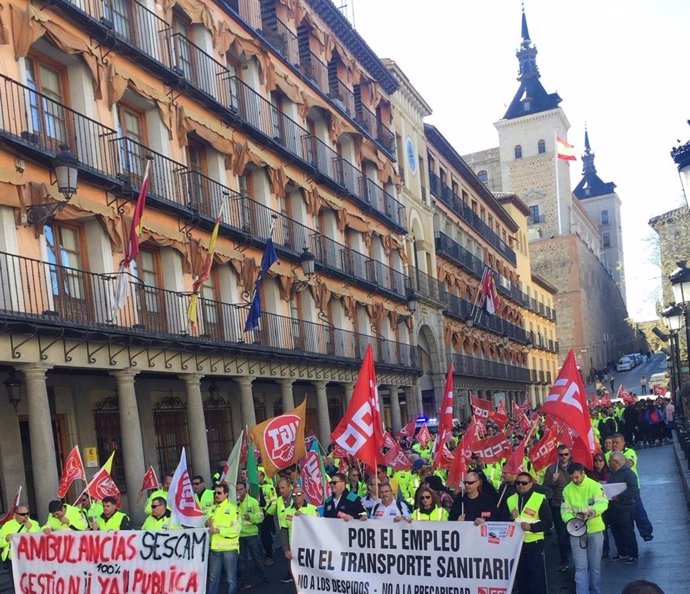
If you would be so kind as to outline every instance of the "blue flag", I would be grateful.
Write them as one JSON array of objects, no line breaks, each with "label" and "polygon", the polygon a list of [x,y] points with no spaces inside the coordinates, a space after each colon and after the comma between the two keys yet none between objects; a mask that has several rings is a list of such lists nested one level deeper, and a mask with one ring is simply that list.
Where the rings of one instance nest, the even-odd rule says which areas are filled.
[{"label": "blue flag", "polygon": [[272,239],[272,237],[269,237],[262,257],[261,266],[258,277],[255,284],[254,293],[249,309],[244,331],[246,332],[258,329],[261,313],[261,296],[260,292],[262,279],[267,273],[273,264],[277,261],[277,257]]}]

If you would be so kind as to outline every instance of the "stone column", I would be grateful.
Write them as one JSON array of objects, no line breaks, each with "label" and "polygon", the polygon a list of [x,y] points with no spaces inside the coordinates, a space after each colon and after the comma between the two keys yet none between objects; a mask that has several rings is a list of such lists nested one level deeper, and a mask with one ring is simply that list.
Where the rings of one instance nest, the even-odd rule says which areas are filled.
[{"label": "stone column", "polygon": [[352,396],[355,384],[354,382],[343,382],[342,385],[344,389],[344,401],[346,409],[349,406]]},{"label": "stone column", "polygon": [[418,383],[414,386],[405,386],[404,388],[408,410],[408,414],[410,417],[420,415],[422,411],[421,387]]},{"label": "stone column", "polygon": [[400,430],[402,426],[400,405],[398,393],[398,386],[390,385],[388,387],[390,395],[391,415],[391,419],[393,435],[396,435]]},{"label": "stone column", "polygon": [[145,471],[144,452],[142,440],[142,434],[135,387],[135,378],[138,372],[128,369],[112,372],[112,376],[116,378],[119,407],[121,442],[126,482],[129,514],[135,524],[142,524],[145,518],[142,506],[138,505],[136,500]]},{"label": "stone column", "polygon": [[46,384],[46,374],[50,367],[42,365],[30,365],[21,368],[24,374],[27,398],[32,471],[36,501],[36,515],[43,520],[47,518],[48,503],[56,497],[56,492],[59,481],[51,415]]},{"label": "stone column", "polygon": [[458,387],[457,389],[454,384],[453,389],[453,418],[460,419],[460,393]]},{"label": "stone column", "polygon": [[319,440],[323,448],[327,449],[331,442],[330,434],[331,430],[329,415],[327,394],[325,381],[317,381],[313,383],[316,389],[317,403],[318,426],[319,432]]},{"label": "stone column", "polygon": [[252,386],[253,380],[251,377],[243,376],[236,379],[240,389],[240,403],[242,422],[243,427],[246,426],[251,430],[256,424],[256,420]]},{"label": "stone column", "polygon": [[288,379],[279,379],[278,382],[281,388],[281,399],[283,410],[283,414],[295,408],[293,389],[294,380]]},{"label": "stone column", "polygon": [[200,382],[203,376],[199,374],[185,374],[181,376],[185,383],[187,396],[187,422],[189,430],[190,446],[190,456],[193,473],[201,475],[208,481],[211,475],[207,436]]}]

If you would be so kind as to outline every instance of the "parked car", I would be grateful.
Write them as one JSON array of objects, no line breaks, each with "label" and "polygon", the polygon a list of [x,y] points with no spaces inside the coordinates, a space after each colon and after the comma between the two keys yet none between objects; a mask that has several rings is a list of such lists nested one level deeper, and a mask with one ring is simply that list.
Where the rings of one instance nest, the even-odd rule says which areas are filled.
[{"label": "parked car", "polygon": [[620,372],[621,371],[628,371],[633,369],[634,365],[633,360],[629,356],[621,357],[616,366],[616,370]]},{"label": "parked car", "polygon": [[669,376],[668,372],[658,372],[660,373],[655,373],[651,375],[648,384],[650,389],[655,386],[661,386],[668,389],[669,381]]}]

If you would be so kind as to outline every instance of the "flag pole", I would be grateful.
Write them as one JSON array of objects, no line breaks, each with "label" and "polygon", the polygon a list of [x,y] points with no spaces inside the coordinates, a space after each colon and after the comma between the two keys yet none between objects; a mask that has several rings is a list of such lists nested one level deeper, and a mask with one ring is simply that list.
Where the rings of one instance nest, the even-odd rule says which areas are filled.
[{"label": "flag pole", "polygon": [[[249,306],[250,310],[254,300],[260,283],[263,277],[260,270],[253,289],[249,302]],[[268,235],[267,242],[272,240],[276,222],[278,215],[274,212],[271,216],[271,222]]]},{"label": "flag pole", "polygon": [[558,232],[559,236],[562,235],[562,219],[560,197],[559,167],[558,146],[558,137],[556,132],[554,130],[554,145],[555,167],[556,193],[556,199],[558,228]]},{"label": "flag pole", "polygon": [[488,271],[488,267],[484,264],[484,270],[480,282],[479,288],[474,301],[471,316],[473,323],[478,324],[481,319],[482,309],[477,306],[482,294],[483,296],[482,289],[486,275]]}]

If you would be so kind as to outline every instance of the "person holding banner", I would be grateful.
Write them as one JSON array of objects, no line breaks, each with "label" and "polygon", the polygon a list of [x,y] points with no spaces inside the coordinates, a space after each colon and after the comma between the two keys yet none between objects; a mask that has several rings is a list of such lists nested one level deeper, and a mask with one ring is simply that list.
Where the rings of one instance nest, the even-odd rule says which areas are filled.
[{"label": "person holding banner", "polygon": [[286,509],[286,518],[289,523],[288,531],[291,537],[292,526],[292,522],[295,516],[305,515],[306,516],[319,517],[318,509],[307,501],[301,488],[296,488],[293,494],[292,506]]},{"label": "person holding banner", "polygon": [[324,517],[329,518],[340,518],[346,521],[356,518],[363,520],[367,520],[367,514],[358,495],[347,490],[346,485],[346,476],[341,473],[337,473],[332,476],[330,483],[332,495],[326,498],[324,505]]},{"label": "person holding banner", "polygon": [[103,506],[103,513],[96,519],[97,525],[97,529],[101,531],[108,531],[131,530],[132,526],[128,515],[118,509],[118,502],[115,497],[109,495],[104,497],[102,502]]},{"label": "person holding banner", "polygon": [[219,594],[220,588],[221,569],[224,571],[227,583],[227,594],[236,594],[237,586],[237,565],[239,550],[239,540],[241,528],[236,506],[228,498],[228,486],[225,482],[215,486],[214,491],[215,504],[208,516],[207,524],[211,538],[210,551],[208,565],[208,594]]},{"label": "person holding banner", "polygon": [[392,519],[395,523],[404,520],[411,523],[411,517],[409,509],[404,501],[396,500],[393,494],[393,490],[390,484],[384,484],[379,487],[380,502],[375,504],[371,510],[370,517],[377,520],[382,519]]},{"label": "person holding banner", "polygon": [[171,525],[171,512],[167,508],[167,501],[161,497],[155,497],[151,505],[152,511],[151,515],[147,517],[140,530],[149,531],[160,531],[177,529],[179,527]]},{"label": "person holding banner", "polygon": [[449,514],[449,520],[454,521],[467,521],[474,522],[477,526],[496,517],[496,512],[495,499],[483,490],[483,482],[478,472],[471,471],[466,474],[462,482],[464,487],[462,492],[457,493]]},{"label": "person holding banner", "polygon": [[64,504],[61,500],[53,500],[49,502],[48,509],[49,514],[46,522],[42,528],[43,532],[48,533],[56,531],[74,530],[79,531],[87,530],[89,527],[86,520],[78,509],[68,504]]},{"label": "person holding banner", "polygon": [[412,521],[448,521],[448,514],[447,510],[439,505],[435,492],[429,487],[424,484],[417,490],[415,498],[415,509],[411,516]]},{"label": "person holding banner", "polygon": [[608,501],[604,493],[602,485],[596,481],[586,476],[584,466],[580,463],[571,463],[567,470],[571,481],[563,490],[563,500],[561,508],[562,521],[566,524],[577,517],[585,521],[586,532],[581,536],[570,535],[570,542],[575,568],[575,574],[576,594],[590,594],[590,586],[592,594],[601,594],[601,561],[603,549],[603,533],[605,526],[601,515],[608,509]]},{"label": "person holding banner", "polygon": [[11,541],[14,535],[24,533],[33,533],[40,532],[41,529],[38,521],[30,518],[28,507],[25,505],[18,505],[15,510],[12,518],[0,527],[0,560],[4,563],[11,561]]},{"label": "person holding banner", "polygon": [[544,532],[550,530],[553,524],[551,508],[544,494],[535,491],[533,479],[529,473],[522,472],[517,475],[515,482],[516,492],[508,498],[507,505],[512,517],[520,526],[524,532],[523,544],[516,574],[516,581],[520,592],[528,592],[532,594],[547,594],[547,587],[544,548]]}]

